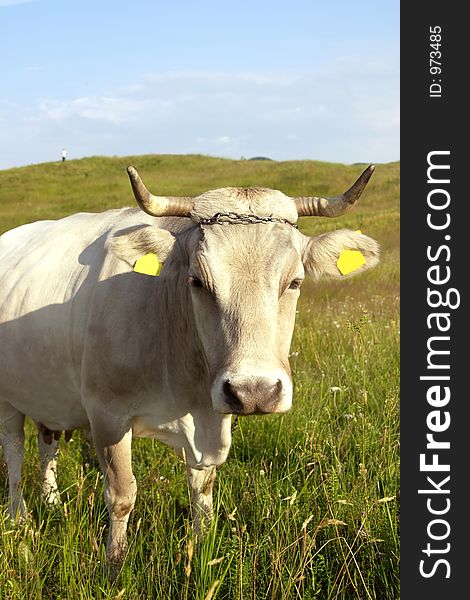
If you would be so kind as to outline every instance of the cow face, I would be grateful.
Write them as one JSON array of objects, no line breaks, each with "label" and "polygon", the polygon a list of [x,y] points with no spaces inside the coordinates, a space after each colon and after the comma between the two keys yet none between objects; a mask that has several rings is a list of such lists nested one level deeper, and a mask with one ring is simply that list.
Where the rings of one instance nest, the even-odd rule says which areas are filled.
[{"label": "cow face", "polygon": [[245,414],[284,412],[292,406],[292,390],[288,354],[293,331],[296,306],[304,276],[299,240],[290,225],[272,224],[226,224],[203,226],[198,244],[190,259],[187,277],[196,325],[210,371],[213,408],[219,412]]},{"label": "cow face", "polygon": [[360,251],[366,262],[354,274],[372,266],[377,262],[378,252],[377,244],[367,236],[347,230],[339,230],[313,238],[306,237],[288,224],[271,223],[255,224],[223,224],[203,226],[198,234],[199,241],[190,255],[187,282],[190,292],[196,326],[210,370],[212,402],[215,410],[222,413],[253,414],[286,412],[292,405],[292,386],[288,356],[294,326],[296,307],[303,281],[306,274],[318,279],[324,276],[343,278],[337,264],[341,252],[346,249]]}]

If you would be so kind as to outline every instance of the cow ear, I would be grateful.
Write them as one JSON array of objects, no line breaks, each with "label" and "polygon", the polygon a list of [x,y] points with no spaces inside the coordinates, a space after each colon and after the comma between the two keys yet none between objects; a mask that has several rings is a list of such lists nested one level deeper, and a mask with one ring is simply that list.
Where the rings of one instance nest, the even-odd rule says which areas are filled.
[{"label": "cow ear", "polygon": [[305,269],[307,273],[317,279],[322,277],[337,278],[337,279],[352,276],[362,272],[376,265],[379,260],[379,245],[375,240],[359,232],[343,229],[320,235],[316,237],[309,238],[304,250],[302,258]]},{"label": "cow ear", "polygon": [[169,256],[176,238],[169,231],[149,225],[144,225],[123,230],[116,233],[112,239],[109,246],[110,250],[119,258],[133,267],[138,258],[150,253],[156,254],[162,264]]}]

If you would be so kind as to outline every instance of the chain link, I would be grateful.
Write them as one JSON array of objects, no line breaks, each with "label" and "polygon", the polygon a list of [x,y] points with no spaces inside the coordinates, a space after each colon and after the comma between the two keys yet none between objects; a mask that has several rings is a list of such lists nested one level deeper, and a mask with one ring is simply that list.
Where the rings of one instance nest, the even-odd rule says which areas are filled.
[{"label": "chain link", "polygon": [[232,212],[225,213],[217,212],[212,217],[204,219],[197,219],[197,222],[201,225],[208,225],[225,223],[240,224],[246,224],[267,223],[276,222],[290,225],[298,230],[298,225],[286,219],[273,217],[272,215],[268,216],[261,216],[250,214],[240,214]]}]

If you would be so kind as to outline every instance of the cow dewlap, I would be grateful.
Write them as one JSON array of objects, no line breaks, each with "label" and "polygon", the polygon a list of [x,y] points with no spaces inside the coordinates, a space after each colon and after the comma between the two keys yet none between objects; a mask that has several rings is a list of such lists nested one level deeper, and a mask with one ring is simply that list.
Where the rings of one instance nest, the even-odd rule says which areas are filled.
[{"label": "cow dewlap", "polygon": [[360,268],[360,267],[366,263],[366,261],[363,255],[360,251],[356,250],[343,250],[340,254],[337,263],[338,268],[342,275],[345,275]]},{"label": "cow dewlap", "polygon": [[159,276],[162,268],[162,265],[154,253],[150,253],[138,258],[134,266],[133,270],[135,272],[152,276]]}]

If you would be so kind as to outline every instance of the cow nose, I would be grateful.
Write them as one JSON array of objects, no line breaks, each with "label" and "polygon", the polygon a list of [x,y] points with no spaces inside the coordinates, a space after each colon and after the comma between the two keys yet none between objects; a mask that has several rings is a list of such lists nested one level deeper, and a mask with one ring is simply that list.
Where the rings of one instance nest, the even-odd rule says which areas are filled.
[{"label": "cow nose", "polygon": [[240,414],[269,413],[275,412],[276,407],[280,400],[283,387],[280,379],[277,379],[274,383],[270,380],[257,378],[252,380],[237,382],[226,379],[223,385],[224,398],[226,403],[234,413]]}]

